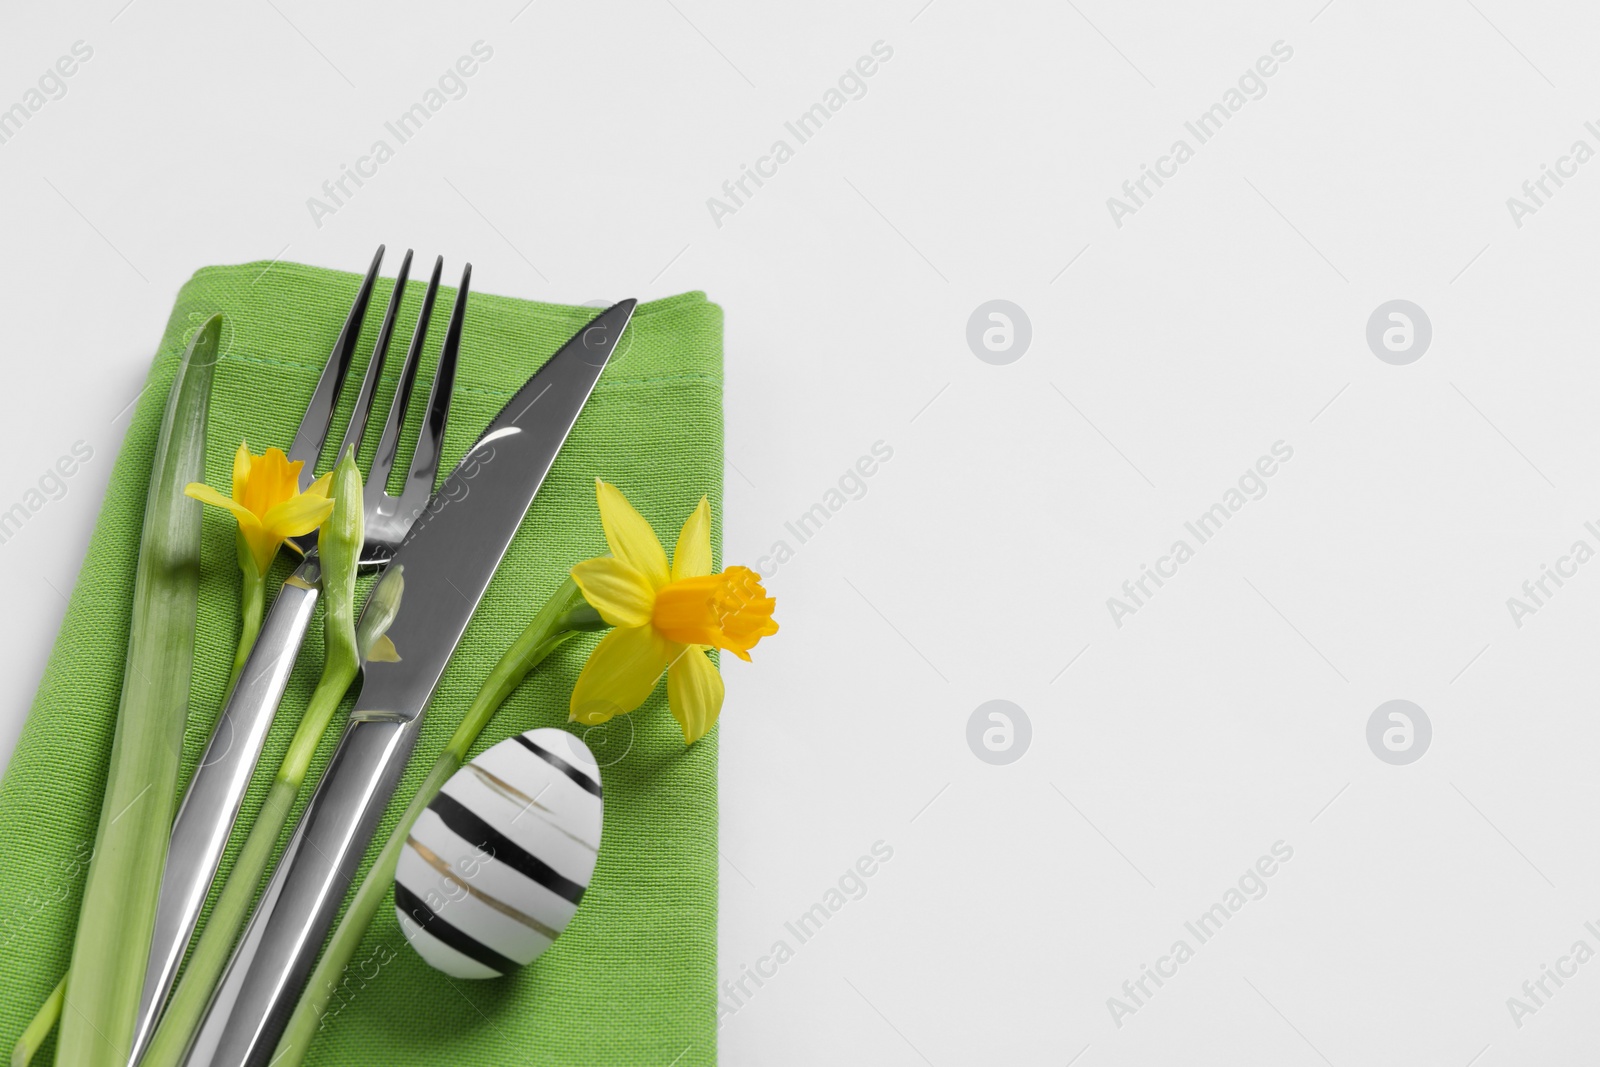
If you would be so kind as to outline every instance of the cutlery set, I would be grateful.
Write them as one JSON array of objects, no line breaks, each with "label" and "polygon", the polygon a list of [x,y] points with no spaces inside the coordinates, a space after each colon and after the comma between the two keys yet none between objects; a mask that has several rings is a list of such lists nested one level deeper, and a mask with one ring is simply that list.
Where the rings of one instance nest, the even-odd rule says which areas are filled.
[{"label": "cutlery set", "polygon": [[[367,655],[349,723],[244,932],[188,1057],[190,1067],[268,1064],[379,823],[405,769],[429,702],[481,598],[631,318],[636,302],[627,299],[601,312],[553,354],[510,400],[435,491],[468,306],[471,266],[463,269],[408,469],[398,494],[388,492],[444,268],[436,259],[365,484],[363,567],[380,573],[365,610],[390,612],[383,655]],[[538,880],[548,865],[512,840],[530,841],[522,827],[536,822],[535,842],[575,858],[565,868],[592,873],[600,819],[599,774],[580,744],[561,748],[564,731],[540,730],[504,742],[472,763],[435,800],[416,833],[438,847],[409,848],[395,889],[402,925],[422,956],[448,973],[486,977],[535,957],[565,925],[584,887],[567,879]],[[320,595],[315,533],[289,541],[303,559],[282,587],[229,697],[175,818],[130,1061],[136,1063],[153,1034],[228,842]],[[288,452],[305,490],[333,429],[385,251],[381,246],[372,259]],[[464,904],[433,908],[406,888],[408,869],[487,842],[501,843],[491,858],[532,878],[501,891],[462,882]],[[363,442],[409,278],[413,253],[405,252],[336,455]],[[506,786],[492,769],[513,760],[532,760],[542,785],[533,797]],[[512,945],[509,959],[492,946],[496,933]]]}]

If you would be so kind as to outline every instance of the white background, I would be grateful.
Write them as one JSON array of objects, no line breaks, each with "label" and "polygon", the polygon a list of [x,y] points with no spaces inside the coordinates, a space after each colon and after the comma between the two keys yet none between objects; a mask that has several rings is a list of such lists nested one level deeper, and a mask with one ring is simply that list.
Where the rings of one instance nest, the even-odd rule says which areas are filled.
[{"label": "white background", "polygon": [[[94,55],[0,152],[0,317],[5,335],[0,506],[9,506],[80,439],[96,456],[0,553],[0,758],[15,741],[73,582],[129,412],[178,287],[198,266],[278,257],[359,270],[379,241],[474,262],[481,290],[570,303],[703,289],[727,310],[726,560],[753,563],[781,539],[797,551],[771,580],[784,630],[746,667],[730,658],[722,735],[722,973],[736,980],[878,840],[894,858],[720,1028],[727,1064],[1578,1064],[1600,1044],[1600,962],[1590,962],[1517,1026],[1506,1001],[1600,922],[1599,562],[1587,565],[1517,627],[1505,603],[1599,519],[1600,369],[1594,338],[1600,161],[1582,168],[1517,227],[1505,202],[1600,120],[1595,9],[1498,1],[1006,5],[947,0],[762,6],[703,0],[333,8],[300,0],[97,0],[81,7],[11,5],[0,16],[0,108],[15,102],[80,39]],[[494,57],[352,200],[316,226],[305,204],[480,39]],[[1115,626],[1105,603],[1280,440],[1294,457],[1135,614]],[[1294,850],[1267,885],[1119,1028],[1106,1002],[1136,977],[1278,840]],[[894,56],[720,227],[706,204],[880,41]],[[1387,699],[1416,701],[1434,726],[1422,760],[1393,767],[1367,747],[1367,718]],[[1373,309],[1401,297],[1427,311],[1434,340],[1416,363],[1382,363],[1364,339]],[[968,749],[967,718],[991,698],[1016,702],[1033,725],[1025,757],[992,767]],[[967,318],[995,297],[1025,308],[1033,342],[1015,363],[991,366],[968,349]],[[894,457],[804,546],[784,529],[880,440]],[[1183,130],[1279,40],[1294,53],[1208,144]],[[1182,136],[1196,155],[1119,228],[1105,201]]]}]

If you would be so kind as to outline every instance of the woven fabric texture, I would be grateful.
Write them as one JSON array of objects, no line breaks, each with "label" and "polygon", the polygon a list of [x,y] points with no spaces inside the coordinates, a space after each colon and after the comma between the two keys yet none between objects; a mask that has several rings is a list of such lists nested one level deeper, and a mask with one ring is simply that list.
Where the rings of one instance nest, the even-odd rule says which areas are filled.
[{"label": "woven fabric texture", "polygon": [[[405,943],[391,907],[371,927],[309,1059],[310,1064],[702,1065],[715,1062],[717,837],[716,732],[686,750],[661,688],[643,708],[585,736],[604,770],[604,837],[593,882],[571,926],[546,954],[516,975],[483,983],[453,979],[431,969]],[[122,448],[61,630],[18,745],[0,784],[0,1038],[8,1049],[67,965],[114,730],[144,500],[160,417],[177,362],[192,332],[214,312],[226,316],[209,426],[206,480],[226,492],[237,445],[287,447],[359,283],[359,276],[284,262],[201,269],[181,290]],[[641,306],[524,522],[445,674],[405,778],[367,861],[421,781],[488,671],[574,562],[606,553],[593,493],[597,475],[622,487],[668,547],[702,494],[712,501],[714,548],[721,566],[722,411],[721,310],[698,292]],[[472,293],[443,461],[448,470],[526,378],[597,310]],[[207,508],[198,640],[185,747],[185,781],[207,741],[222,700],[237,634],[238,584],[230,516]],[[594,639],[585,635],[554,655],[512,696],[475,749],[537,726],[567,726],[567,696]],[[240,820],[253,818],[322,666],[320,623],[309,635]],[[421,300],[422,283],[410,284],[375,409],[386,413]],[[443,289],[431,328],[409,423],[413,437],[455,291]],[[356,364],[364,366],[392,285],[386,278],[375,291]],[[337,722],[324,739],[310,781],[316,781],[342,728]],[[379,424],[375,416],[361,464],[369,463]],[[286,551],[273,577],[290,570]]]}]

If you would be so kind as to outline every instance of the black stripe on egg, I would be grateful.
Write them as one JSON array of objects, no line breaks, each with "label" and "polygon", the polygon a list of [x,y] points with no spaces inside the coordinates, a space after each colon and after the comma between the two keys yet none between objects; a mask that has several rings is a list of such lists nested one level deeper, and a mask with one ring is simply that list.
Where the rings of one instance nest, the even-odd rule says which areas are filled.
[{"label": "black stripe on egg", "polygon": [[421,929],[447,946],[479,963],[501,976],[517,969],[519,965],[441,918],[427,906],[425,902],[399,881],[395,885],[395,902],[397,907]]},{"label": "black stripe on egg", "polygon": [[440,792],[429,805],[451,831],[490,856],[573,904],[581,902],[586,887],[567,878],[494,828],[446,792]]},{"label": "black stripe on egg", "polygon": [[514,740],[535,755],[547,762],[582,788],[596,797],[602,797],[602,789],[599,782],[558,755],[539,745],[524,735],[516,735]]}]

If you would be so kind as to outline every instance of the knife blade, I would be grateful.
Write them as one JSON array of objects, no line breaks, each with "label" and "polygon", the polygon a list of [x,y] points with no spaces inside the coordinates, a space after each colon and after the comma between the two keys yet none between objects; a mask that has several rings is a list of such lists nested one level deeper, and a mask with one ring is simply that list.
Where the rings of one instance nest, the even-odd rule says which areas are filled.
[{"label": "knife blade", "polygon": [[631,318],[636,301],[626,300],[607,309],[574,335],[511,399],[441,485],[399,549],[380,583],[403,580],[403,593],[387,634],[400,658],[364,664],[362,687],[346,730],[235,953],[186,1062],[192,1067],[238,1067],[269,1063],[358,866],[410,756],[426,707],[492,576]]}]

